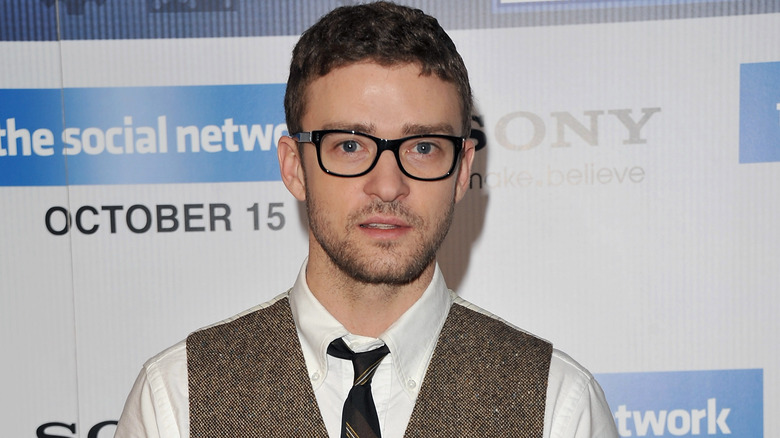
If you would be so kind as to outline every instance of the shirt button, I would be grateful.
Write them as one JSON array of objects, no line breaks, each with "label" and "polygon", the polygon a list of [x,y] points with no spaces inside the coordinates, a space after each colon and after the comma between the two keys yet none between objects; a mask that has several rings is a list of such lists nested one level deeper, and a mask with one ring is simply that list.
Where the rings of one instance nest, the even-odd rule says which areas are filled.
[{"label": "shirt button", "polygon": [[409,389],[414,389],[416,386],[416,382],[413,380],[411,379],[407,381],[407,385]]},{"label": "shirt button", "polygon": [[320,375],[319,372],[316,372],[311,375],[311,379],[312,381],[316,381],[320,379]]}]

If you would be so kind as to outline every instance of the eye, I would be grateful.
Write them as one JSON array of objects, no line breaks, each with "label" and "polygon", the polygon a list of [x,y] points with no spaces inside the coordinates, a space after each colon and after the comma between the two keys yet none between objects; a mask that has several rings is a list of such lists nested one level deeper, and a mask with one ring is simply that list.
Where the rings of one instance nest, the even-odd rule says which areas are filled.
[{"label": "eye", "polygon": [[434,151],[435,145],[429,142],[420,142],[415,144],[412,150],[413,152],[418,154],[425,155],[432,153]]},{"label": "eye", "polygon": [[342,142],[338,146],[341,151],[348,153],[353,153],[358,151],[362,148],[359,142],[355,140],[347,140]]}]

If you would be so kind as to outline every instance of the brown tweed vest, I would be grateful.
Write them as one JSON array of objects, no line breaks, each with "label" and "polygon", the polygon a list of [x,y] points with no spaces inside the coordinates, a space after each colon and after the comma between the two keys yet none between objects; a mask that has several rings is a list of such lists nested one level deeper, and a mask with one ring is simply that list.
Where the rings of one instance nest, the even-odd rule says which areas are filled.
[{"label": "brown tweed vest", "polygon": [[[287,298],[230,322],[193,333],[187,340],[190,428],[190,437],[328,437],[309,379]],[[459,305],[453,305],[441,333],[406,431],[405,437],[449,437],[460,436],[542,438],[548,372],[552,349],[549,343],[512,328],[497,320]]]}]

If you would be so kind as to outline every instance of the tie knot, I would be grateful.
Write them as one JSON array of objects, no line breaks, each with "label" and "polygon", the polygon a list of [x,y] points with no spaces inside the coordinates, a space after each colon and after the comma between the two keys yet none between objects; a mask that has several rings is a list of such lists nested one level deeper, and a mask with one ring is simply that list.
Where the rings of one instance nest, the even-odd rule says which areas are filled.
[{"label": "tie knot", "polygon": [[354,372],[354,381],[353,385],[364,385],[369,383],[382,360],[389,352],[388,346],[384,345],[376,349],[360,353],[356,353],[349,349],[342,338],[338,338],[329,345],[327,352],[331,355],[338,358],[352,361]]}]

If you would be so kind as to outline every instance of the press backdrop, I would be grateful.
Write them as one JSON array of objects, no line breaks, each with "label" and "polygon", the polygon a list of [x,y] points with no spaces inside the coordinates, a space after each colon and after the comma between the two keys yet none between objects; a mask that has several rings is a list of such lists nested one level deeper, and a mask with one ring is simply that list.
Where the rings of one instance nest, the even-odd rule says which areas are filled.
[{"label": "press backdrop", "polygon": [[[477,102],[473,134],[480,144],[469,192],[458,208],[455,224],[439,255],[449,286],[465,298],[555,343],[600,377],[622,436],[707,436],[774,437],[780,435],[780,297],[780,2],[723,0],[527,1],[490,0],[428,1],[406,1],[438,17],[454,39],[469,69]],[[340,1],[158,0],[5,0],[0,5],[0,307],[1,436],[111,437],[129,389],[145,360],[195,330],[271,298],[290,287],[307,252],[302,209],[279,180],[275,141],[286,132],[281,104],[290,52],[300,33]]]}]

